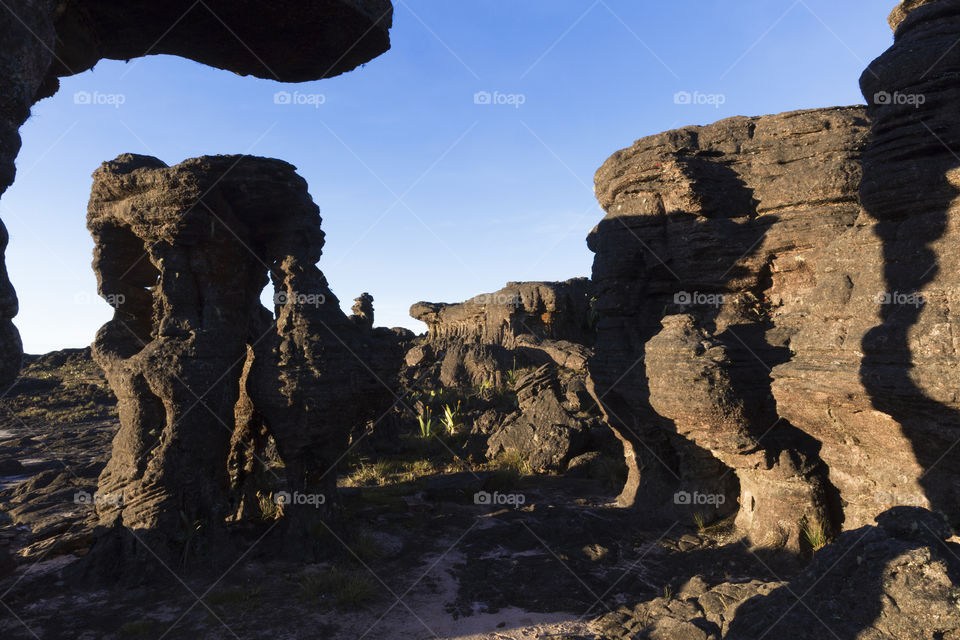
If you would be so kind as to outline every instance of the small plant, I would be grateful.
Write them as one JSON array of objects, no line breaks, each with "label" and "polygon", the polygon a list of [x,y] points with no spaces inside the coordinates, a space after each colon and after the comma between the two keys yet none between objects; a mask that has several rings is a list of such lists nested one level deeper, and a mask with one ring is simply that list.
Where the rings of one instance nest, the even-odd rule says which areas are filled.
[{"label": "small plant", "polygon": [[449,404],[444,405],[444,415],[441,421],[449,434],[454,434],[460,425],[461,402],[459,400],[453,409]]},{"label": "small plant", "polygon": [[706,530],[706,525],[705,518],[703,514],[699,512],[695,512],[693,515],[693,519],[698,531],[702,533]]},{"label": "small plant", "polygon": [[283,505],[277,503],[272,493],[268,494],[264,494],[258,490],[257,495],[258,504],[262,520],[267,521],[273,521],[283,516]]},{"label": "small plant", "polygon": [[668,602],[672,600],[673,598],[673,593],[672,589],[668,586],[664,586],[664,597]]},{"label": "small plant", "polygon": [[484,379],[480,384],[475,384],[473,388],[475,396],[481,396],[493,390],[494,390],[495,386],[493,381],[489,379]]},{"label": "small plant", "polygon": [[828,537],[823,527],[822,523],[811,524],[804,522],[801,528],[802,533],[805,539],[813,551],[818,551],[828,544]]},{"label": "small plant", "polygon": [[432,414],[430,407],[426,406],[423,411],[418,417],[419,428],[421,437],[424,438],[429,438],[434,435],[433,431]]}]

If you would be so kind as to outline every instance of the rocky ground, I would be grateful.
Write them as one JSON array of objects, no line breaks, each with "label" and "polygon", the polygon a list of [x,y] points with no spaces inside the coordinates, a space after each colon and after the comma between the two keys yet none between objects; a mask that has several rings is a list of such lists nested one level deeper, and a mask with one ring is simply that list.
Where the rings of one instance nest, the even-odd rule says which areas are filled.
[{"label": "rocky ground", "polygon": [[[874,543],[863,552],[834,544],[808,556],[754,548],[733,536],[729,521],[699,526],[696,517],[661,523],[640,512],[615,506],[618,481],[574,470],[565,475],[529,474],[520,459],[506,456],[479,465],[460,460],[451,453],[457,442],[405,436],[397,452],[377,455],[356,446],[340,477],[341,515],[336,523],[316,534],[330,551],[322,561],[305,563],[284,559],[278,519],[267,509],[260,525],[233,533],[245,541],[243,552],[226,572],[195,574],[187,556],[179,567],[156,563],[152,572],[121,585],[89,584],[84,578],[84,557],[92,541],[96,478],[106,461],[117,422],[112,397],[86,350],[31,357],[21,379],[3,398],[2,450],[4,465],[0,538],[8,553],[0,589],[2,638],[258,638],[708,638],[729,637],[738,606],[753,597],[783,594],[804,567],[828,553],[856,561],[894,543],[880,526],[846,533]],[[958,548],[934,537],[926,542],[941,548],[910,544],[898,573],[923,570],[902,589],[951,588],[943,579],[960,566],[947,561]],[[840,588],[850,568],[832,575],[832,566],[820,566],[819,596]],[[917,595],[921,608],[932,602]]]}]

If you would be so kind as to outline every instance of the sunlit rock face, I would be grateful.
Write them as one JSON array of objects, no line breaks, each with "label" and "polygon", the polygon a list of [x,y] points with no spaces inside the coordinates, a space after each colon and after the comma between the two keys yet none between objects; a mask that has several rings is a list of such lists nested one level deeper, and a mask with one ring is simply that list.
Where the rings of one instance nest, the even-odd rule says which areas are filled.
[{"label": "sunlit rock face", "polygon": [[957,197],[960,192],[960,120],[956,115],[956,78],[960,70],[960,1],[905,2],[894,11],[895,44],[865,70],[860,83],[869,107],[822,110],[727,120],[705,127],[690,127],[646,138],[610,158],[597,174],[597,194],[608,215],[590,236],[600,319],[591,376],[613,427],[623,439],[634,471],[621,499],[625,503],[654,504],[677,490],[731,491],[717,482],[733,474],[739,481],[737,523],[759,541],[777,539],[785,529],[788,541],[808,527],[858,528],[892,505],[917,505],[946,513],[955,527],[960,523],[960,397],[960,357],[953,327],[957,326]]},{"label": "sunlit rock face", "polygon": [[[287,82],[299,82],[335,76],[353,69],[388,50],[393,8],[389,0],[319,0],[311,2],[292,0],[210,0],[206,2],[141,0],[119,3],[96,0],[11,0],[0,13],[0,40],[5,44],[0,52],[0,195],[15,181],[15,160],[21,145],[18,130],[28,117],[33,103],[57,93],[59,78],[86,71],[102,59],[126,60],[152,54],[177,55],[236,73]],[[3,266],[6,232],[0,227],[0,383],[11,381],[18,372],[22,350],[18,332],[10,320],[17,314],[17,298]]]},{"label": "sunlit rock face", "polygon": [[848,107],[795,112],[752,118],[736,117],[703,127],[688,127],[645,138],[612,156],[596,174],[596,193],[607,215],[589,235],[588,244],[596,254],[593,267],[598,333],[595,354],[589,366],[595,392],[613,429],[624,443],[631,474],[620,500],[688,520],[693,512],[719,517],[735,511],[737,524],[757,542],[800,546],[804,527],[831,529],[839,526],[842,515],[831,472],[821,455],[822,443],[789,418],[783,404],[804,403],[804,395],[779,394],[770,370],[792,358],[795,342],[816,306],[811,295],[833,270],[822,258],[830,244],[856,225],[860,212],[857,193],[861,175],[860,158],[870,128],[863,107]]}]

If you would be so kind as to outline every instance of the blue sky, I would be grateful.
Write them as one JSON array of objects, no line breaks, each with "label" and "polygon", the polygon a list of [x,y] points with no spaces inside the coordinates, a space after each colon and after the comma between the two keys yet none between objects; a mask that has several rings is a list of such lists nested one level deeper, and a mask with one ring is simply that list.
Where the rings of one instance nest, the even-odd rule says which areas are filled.
[{"label": "blue sky", "polygon": [[[636,0],[396,0],[391,51],[353,72],[333,79],[295,85],[242,77],[165,55],[124,62],[104,61],[91,71],[63,80],[59,94],[38,104],[23,130],[17,180],[0,201],[0,214],[12,236],[6,261],[20,300],[19,326],[27,353],[87,345],[113,310],[97,297],[85,215],[92,173],[101,162],[126,152],[154,155],[171,165],[198,155],[243,153],[281,158],[297,165],[322,213],[327,242],[320,266],[346,308],[364,290],[374,295],[378,325],[425,328],[406,313],[417,300],[455,302],[518,280],[556,280],[589,275],[592,258],[584,238],[603,215],[592,194],[593,173],[607,157],[640,137],[689,124],[705,124],[730,116],[863,103],[857,82],[862,69],[893,42],[885,19],[895,0],[790,0],[647,2]],[[676,104],[678,91],[696,95],[691,104]]]}]

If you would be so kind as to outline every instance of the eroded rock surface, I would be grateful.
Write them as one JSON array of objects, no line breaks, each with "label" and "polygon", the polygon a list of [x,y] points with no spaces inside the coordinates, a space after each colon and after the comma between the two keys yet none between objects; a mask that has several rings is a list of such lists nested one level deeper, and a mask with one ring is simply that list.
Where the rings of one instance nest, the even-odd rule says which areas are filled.
[{"label": "eroded rock surface", "polygon": [[[212,0],[206,2],[139,0],[118,4],[99,0],[17,0],[5,4],[0,19],[0,40],[5,44],[0,55],[0,195],[15,180],[14,162],[20,147],[19,127],[25,122],[34,103],[57,92],[60,78],[85,71],[104,58],[124,60],[151,54],[178,55],[241,74],[287,82],[314,80],[343,74],[389,49],[389,29],[393,20],[390,0],[323,0],[307,3],[288,0],[235,2]],[[1,260],[6,243],[6,231],[0,227],[0,382],[10,382],[16,375],[22,350],[16,329],[9,320],[17,314],[16,297]]]},{"label": "eroded rock surface", "polygon": [[586,363],[591,353],[594,339],[591,282],[582,278],[557,283],[539,282],[510,283],[498,292],[478,295],[457,305],[420,302],[411,307],[411,316],[428,324],[428,333],[407,352],[403,380],[414,390],[455,389],[472,394],[465,409],[471,424],[471,448],[476,455],[492,459],[502,454],[519,454],[533,471],[563,471],[574,457],[608,446],[607,438],[599,436],[599,416],[586,388]]},{"label": "eroded rock surface", "polygon": [[[670,516],[689,518],[692,508],[723,514],[717,503],[736,508],[737,479],[740,485],[740,521],[756,534],[787,537],[796,546],[802,518],[828,526],[839,517],[827,518],[825,469],[817,459],[817,443],[781,417],[771,389],[770,368],[789,358],[791,341],[810,312],[809,294],[817,282],[813,268],[823,247],[853,225],[858,215],[859,158],[869,129],[863,108],[852,107],[795,112],[754,118],[733,118],[704,127],[689,127],[645,138],[612,156],[596,174],[597,195],[608,216],[591,232],[587,242],[596,255],[593,272],[598,317],[596,353],[589,364],[594,391],[626,450],[631,474],[620,500],[624,504],[640,502]],[[697,505],[695,495],[711,497],[714,502]]]},{"label": "eroded rock surface", "polygon": [[[228,452],[233,441],[232,469],[249,476],[256,468],[265,433],[272,437],[284,465],[285,491],[295,498],[284,505],[290,544],[337,503],[334,465],[345,449],[350,428],[376,410],[389,387],[381,382],[388,372],[377,373],[364,358],[372,349],[375,334],[348,319],[317,266],[324,242],[319,211],[293,166],[278,160],[240,156],[201,157],[170,167],[154,158],[126,154],[96,171],[87,222],[96,244],[94,264],[100,294],[115,306],[115,317],[99,331],[92,351],[118,397],[121,427],[115,439],[111,459],[100,478],[98,510],[101,525],[135,532],[120,555],[145,557],[145,546],[165,560],[217,554],[227,517],[243,507],[242,479],[228,475]],[[273,282],[274,315],[259,302],[269,276]],[[310,502],[297,502],[295,495],[313,496]]]}]

